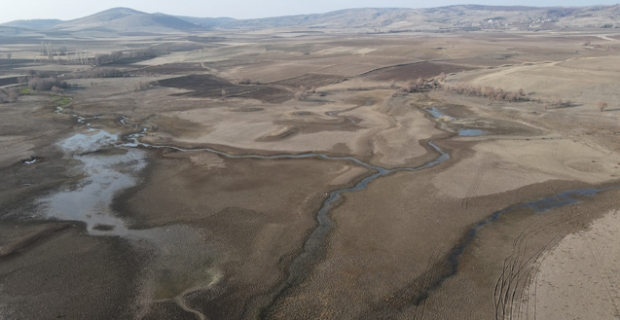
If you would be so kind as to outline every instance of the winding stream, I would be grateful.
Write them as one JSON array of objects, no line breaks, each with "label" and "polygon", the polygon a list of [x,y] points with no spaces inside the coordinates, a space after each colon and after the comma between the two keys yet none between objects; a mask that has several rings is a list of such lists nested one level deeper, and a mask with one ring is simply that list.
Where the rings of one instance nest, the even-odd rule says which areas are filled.
[{"label": "winding stream", "polygon": [[[369,183],[374,180],[400,171],[418,171],[433,167],[449,160],[450,156],[438,147],[432,140],[427,144],[439,153],[439,157],[418,167],[406,167],[387,169],[364,162],[356,158],[348,156],[343,157],[331,156],[321,153],[288,154],[266,155],[235,155],[209,148],[186,149],[174,146],[156,145],[140,142],[139,138],[144,136],[147,129],[143,128],[141,132],[128,135],[124,138],[130,142],[122,145],[128,147],[141,147],[159,149],[163,148],[175,150],[181,152],[209,152],[230,159],[295,159],[316,158],[334,161],[348,161],[375,171],[375,173],[363,179],[352,187],[339,189],[331,192],[318,211],[316,217],[318,224],[304,244],[302,253],[295,257],[288,269],[288,278],[275,289],[276,297],[281,296],[285,291],[299,283],[310,270],[314,262],[323,256],[326,238],[334,223],[329,216],[330,211],[343,194],[356,192],[366,189]],[[125,117],[121,121],[125,125]]]},{"label": "winding stream", "polygon": [[[334,161],[349,161],[376,172],[351,187],[336,190],[331,192],[318,211],[316,217],[318,225],[305,242],[301,253],[296,256],[288,268],[288,277],[273,290],[269,304],[263,308],[260,317],[265,318],[268,311],[280,297],[285,296],[287,292],[299,284],[311,270],[315,262],[323,257],[325,248],[325,241],[334,224],[328,215],[344,193],[352,193],[366,189],[371,181],[397,172],[406,171],[412,172],[427,169],[438,165],[450,159],[449,155],[431,141],[427,143],[440,155],[435,159],[417,167],[406,167],[387,169],[367,163],[353,157],[337,157],[319,153],[263,155],[236,155],[230,154],[210,148],[186,149],[173,146],[156,145],[140,142],[139,138],[147,131],[143,127],[142,132],[129,135],[124,138],[130,142],[123,145],[129,147],[167,148],[183,152],[208,152],[232,159],[293,159],[316,158]],[[468,231],[463,241],[451,250],[448,256],[449,271],[429,285],[427,291],[420,293],[424,296],[439,287],[444,281],[457,273],[460,258],[465,250],[473,241],[477,235],[479,229],[497,220],[503,214],[518,209],[527,208],[540,212],[579,202],[582,197],[592,196],[609,189],[619,187],[611,187],[598,189],[583,189],[567,191],[557,195],[529,202],[514,205],[494,213],[488,218],[478,223]]]},{"label": "winding stream", "polygon": [[[127,239],[131,245],[142,249],[146,248],[150,256],[144,263],[148,266],[144,270],[141,285],[145,290],[138,299],[140,308],[154,302],[165,300],[175,301],[184,309],[192,312],[182,299],[186,294],[199,289],[208,288],[221,279],[221,273],[215,263],[218,253],[204,243],[202,233],[188,226],[175,225],[139,230],[131,228],[126,220],[116,214],[110,206],[114,198],[118,193],[139,183],[138,175],[147,165],[145,151],[135,148],[114,148],[118,143],[119,136],[104,131],[90,128],[57,143],[67,156],[80,164],[71,169],[74,176],[81,177],[75,184],[35,200],[38,214],[47,218],[69,221],[78,221],[84,223],[89,234],[96,236],[118,236]],[[85,119],[77,122],[87,126]]]},{"label": "winding stream", "polygon": [[[401,171],[415,172],[436,166],[450,159],[449,155],[430,140],[427,144],[440,155],[436,159],[417,167],[382,168],[349,156],[340,157],[319,153],[262,155],[236,155],[210,148],[187,149],[174,146],[148,144],[140,141],[147,131],[147,127],[126,124],[127,117],[121,117],[120,124],[142,130],[121,138],[100,130],[90,129],[86,135],[79,134],[58,143],[64,150],[82,163],[82,170],[88,175],[76,189],[57,193],[41,200],[47,207],[47,216],[68,220],[84,221],[90,233],[97,235],[118,235],[139,241],[146,241],[158,247],[166,248],[165,253],[158,253],[152,276],[157,282],[163,282],[155,299],[171,299],[191,312],[201,315],[184,304],[183,296],[189,292],[205,288],[216,282],[221,275],[213,265],[213,254],[206,252],[198,234],[190,228],[178,226],[145,230],[133,230],[127,227],[125,221],[112,213],[109,207],[115,193],[137,184],[133,174],[145,168],[144,152],[138,148],[170,149],[182,152],[207,152],[231,159],[301,159],[314,158],[332,161],[345,161],[354,163],[374,172],[353,186],[332,191],[323,202],[316,215],[318,224],[307,239],[300,254],[295,257],[287,269],[288,276],[268,295],[268,303],[261,307],[263,318],[274,303],[302,281],[314,265],[325,253],[325,241],[334,224],[329,215],[343,195],[366,189],[371,181]],[[568,191],[555,196],[512,206],[494,213],[487,219],[476,224],[466,235],[463,241],[451,250],[448,257],[450,271],[429,286],[428,292],[432,291],[457,272],[460,258],[466,247],[473,242],[479,229],[497,220],[502,214],[521,208],[529,208],[538,212],[578,202],[582,196],[591,196],[614,187],[600,189],[587,189]],[[186,274],[193,269],[195,279],[183,288],[176,285],[175,274]],[[107,155],[102,155],[95,152],[107,146],[124,147],[126,153]],[[75,202],[77,208],[62,207]],[[88,197],[85,205],[80,199],[84,196]],[[78,123],[85,124],[84,118],[78,118]],[[125,169],[119,170],[121,164]]]}]

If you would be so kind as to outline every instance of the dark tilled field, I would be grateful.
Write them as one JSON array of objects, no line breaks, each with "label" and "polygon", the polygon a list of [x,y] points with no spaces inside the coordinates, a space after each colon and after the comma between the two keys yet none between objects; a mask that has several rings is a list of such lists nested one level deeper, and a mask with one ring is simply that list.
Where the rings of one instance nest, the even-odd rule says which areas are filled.
[{"label": "dark tilled field", "polygon": [[264,102],[275,103],[280,103],[289,100],[293,97],[292,93],[283,89],[268,85],[239,85],[233,84],[225,80],[211,75],[205,74],[203,75],[192,75],[159,81],[159,84],[163,86],[192,90],[193,92],[182,94],[194,97],[218,98],[222,97],[222,90],[226,90],[226,97],[232,97],[254,99],[260,100]]},{"label": "dark tilled field", "polygon": [[443,64],[427,62],[419,62],[421,63],[416,63],[393,67],[389,67],[372,71],[359,77],[377,81],[391,81],[389,80],[401,81],[414,80],[419,77],[430,78],[438,75],[443,72],[447,74],[452,73],[470,70],[474,69],[469,67],[447,64]]},{"label": "dark tilled field", "polygon": [[147,67],[140,71],[151,73],[166,74],[179,74],[194,73],[203,71],[207,71],[201,65],[200,63],[170,63],[172,64],[159,65],[155,66]]},{"label": "dark tilled field", "polygon": [[345,78],[334,75],[318,74],[307,74],[295,78],[289,79],[284,80],[272,83],[275,84],[282,85],[287,87],[296,88],[303,86],[309,88],[313,86],[316,87],[324,86],[342,82]]},{"label": "dark tilled field", "polygon": [[7,78],[1,78],[0,81],[0,86],[3,86],[13,84],[17,84],[18,82],[18,78],[16,77],[11,77]]},{"label": "dark tilled field", "polygon": [[[15,74],[16,72],[15,68],[19,68],[32,67],[39,66],[40,64],[33,63],[33,60],[27,59],[0,59],[0,71],[7,72],[11,74]],[[0,37],[0,44],[3,41]]]},{"label": "dark tilled field", "polygon": [[189,42],[190,41],[201,43],[206,43],[219,42],[227,40],[227,38],[225,37],[220,37],[214,36],[208,37],[194,36],[190,36],[186,38]]}]

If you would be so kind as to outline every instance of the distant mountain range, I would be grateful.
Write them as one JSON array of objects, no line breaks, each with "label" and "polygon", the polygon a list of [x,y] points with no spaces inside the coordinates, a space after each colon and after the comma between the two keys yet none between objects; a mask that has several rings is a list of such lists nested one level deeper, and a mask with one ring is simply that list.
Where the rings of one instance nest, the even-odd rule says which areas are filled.
[{"label": "distant mountain range", "polygon": [[71,21],[53,20],[19,20],[0,25],[6,27],[53,32],[114,32],[119,33],[142,32],[154,33],[195,32],[217,29],[260,29],[290,27],[321,28],[361,28],[383,32],[395,32],[407,30],[441,30],[453,28],[470,29],[545,29],[578,27],[607,28],[620,26],[620,6],[558,7],[541,8],[537,7],[465,5],[425,9],[381,8],[351,9],[319,14],[288,16],[257,19],[239,20],[231,18],[205,18],[174,16],[158,13],[150,14],[127,8],[115,8]]},{"label": "distant mountain range", "polygon": [[173,16],[158,13],[150,14],[127,8],[115,8],[84,17],[68,21],[56,20],[19,20],[3,24],[3,26],[14,27],[36,30],[63,32],[95,31],[102,32],[144,32],[159,33],[204,31],[205,28],[197,24]]}]

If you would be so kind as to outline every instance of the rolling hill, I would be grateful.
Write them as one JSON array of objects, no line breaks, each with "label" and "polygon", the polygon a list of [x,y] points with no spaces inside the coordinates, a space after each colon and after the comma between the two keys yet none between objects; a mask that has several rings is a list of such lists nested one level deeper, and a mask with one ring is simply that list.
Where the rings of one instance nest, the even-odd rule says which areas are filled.
[{"label": "rolling hill", "polygon": [[52,27],[58,24],[63,22],[62,20],[54,19],[34,19],[32,20],[17,20],[2,24],[3,26],[20,28],[37,30],[38,29],[43,29]]},{"label": "rolling hill", "polygon": [[152,14],[142,12],[127,8],[115,8],[82,18],[64,22],[53,26],[55,30],[73,31],[93,29],[117,31],[146,32],[154,32],[197,31],[204,30],[204,28],[190,22],[180,19],[176,17],[158,13]]},{"label": "rolling hill", "polygon": [[69,21],[51,20],[20,20],[3,24],[3,26],[57,32],[86,32],[90,31],[120,33],[140,32],[157,33],[197,32],[213,29],[259,29],[289,27],[334,28],[357,28],[385,32],[412,30],[429,31],[456,28],[467,30],[486,29],[551,29],[576,27],[607,28],[620,26],[620,6],[557,7],[490,6],[476,5],[458,5],[426,9],[388,8],[369,8],[341,10],[327,13],[241,20],[230,18],[209,18],[174,16],[158,13],[151,14],[127,8],[114,8],[85,17]]},{"label": "rolling hill", "polygon": [[67,21],[53,20],[23,20],[6,23],[5,26],[12,26],[45,31],[68,32],[93,31],[104,32],[141,32],[160,33],[183,32],[202,31],[206,28],[173,16],[158,13],[150,14],[127,8],[114,8],[85,17]]},{"label": "rolling hill", "polygon": [[560,7],[543,8],[539,7],[464,5],[451,6],[426,9],[382,8],[348,9],[321,14],[301,15],[246,20],[178,17],[206,27],[227,29],[232,28],[271,28],[300,26],[322,28],[371,28],[392,30],[399,29],[412,29],[416,30],[450,28],[545,28],[568,27],[595,27],[610,26],[614,27],[620,24],[620,6]]}]

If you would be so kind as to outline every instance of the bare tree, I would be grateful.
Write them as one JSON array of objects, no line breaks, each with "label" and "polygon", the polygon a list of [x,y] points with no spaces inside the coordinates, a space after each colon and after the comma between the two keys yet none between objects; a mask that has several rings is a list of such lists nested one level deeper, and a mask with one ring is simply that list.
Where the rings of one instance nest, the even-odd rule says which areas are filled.
[{"label": "bare tree", "polygon": [[55,86],[59,88],[67,88],[69,87],[68,83],[59,79],[54,77],[44,78],[39,78],[38,76],[34,76],[28,80],[28,87],[35,91],[49,91]]},{"label": "bare tree", "polygon": [[553,106],[552,107],[558,108],[564,106],[570,105],[570,101],[568,100],[564,101],[562,98],[555,96],[557,97],[555,97],[549,101],[547,101],[547,106],[545,106],[545,108]]},{"label": "bare tree", "polygon": [[446,74],[443,72],[436,78],[441,82],[445,82],[446,78]]},{"label": "bare tree", "polygon": [[10,88],[12,89],[8,90],[8,99],[13,102],[17,101],[20,94],[19,90],[16,88]]},{"label": "bare tree", "polygon": [[136,92],[148,89],[158,85],[158,82],[154,81],[152,82],[140,82],[135,86],[134,87],[134,91]]},{"label": "bare tree", "polygon": [[416,87],[419,89],[423,88],[424,83],[424,79],[421,77],[419,77],[416,81]]},{"label": "bare tree", "polygon": [[490,97],[488,98],[492,100],[495,96],[495,89],[492,87],[487,87],[485,90],[485,96]]},{"label": "bare tree", "polygon": [[308,93],[308,92],[305,86],[301,85],[294,93],[293,98],[298,101],[301,101],[307,99]]},{"label": "bare tree", "polygon": [[45,44],[45,48],[48,58],[48,59],[52,60],[53,59],[53,55],[52,46],[51,42],[47,42],[49,43]]},{"label": "bare tree", "polygon": [[53,86],[51,90],[53,92],[57,94],[63,94],[64,92],[64,90],[56,86]]},{"label": "bare tree", "polygon": [[403,92],[408,93],[413,91],[413,85],[411,81],[409,81],[407,82],[401,86],[400,91]]},{"label": "bare tree", "polygon": [[600,112],[602,112],[608,107],[608,103],[606,102],[600,101],[597,103],[598,109],[599,107]]},{"label": "bare tree", "polygon": [[297,90],[294,94],[293,96],[295,100],[300,101],[307,99],[306,92],[299,90]]}]

